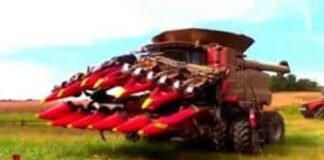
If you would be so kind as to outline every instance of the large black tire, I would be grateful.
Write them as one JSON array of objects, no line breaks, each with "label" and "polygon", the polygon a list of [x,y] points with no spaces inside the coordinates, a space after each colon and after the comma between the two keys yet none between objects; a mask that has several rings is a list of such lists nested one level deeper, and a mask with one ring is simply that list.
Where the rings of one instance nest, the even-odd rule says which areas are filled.
[{"label": "large black tire", "polygon": [[209,142],[208,149],[212,151],[224,151],[226,148],[226,135],[227,133],[226,124],[222,123],[224,124],[219,124],[211,129],[211,134],[209,140],[210,140]]},{"label": "large black tire", "polygon": [[319,106],[319,107],[314,114],[314,118],[316,119],[320,119],[323,120],[324,118],[324,106]]},{"label": "large black tire", "polygon": [[277,112],[266,112],[265,111],[264,116],[265,124],[264,122],[265,128],[265,135],[266,143],[269,144],[278,143],[283,141],[284,140],[285,130],[284,120],[282,116]]},{"label": "large black tire", "polygon": [[127,139],[129,141],[135,142],[139,140],[140,138],[137,134],[133,133],[128,133],[130,134],[125,134],[125,139]]},{"label": "large black tire", "polygon": [[188,149],[203,149],[203,150],[212,152],[219,151],[225,151],[226,147],[227,133],[226,126],[225,124],[217,123],[216,125],[212,123],[208,130],[205,134],[199,137],[191,139],[189,139],[186,141],[178,143],[181,148]]},{"label": "large black tire", "polygon": [[256,154],[262,152],[262,147],[260,143],[259,136],[259,134],[251,128],[249,122],[246,120],[241,120],[233,123],[233,142],[234,150],[239,153],[248,154]]}]

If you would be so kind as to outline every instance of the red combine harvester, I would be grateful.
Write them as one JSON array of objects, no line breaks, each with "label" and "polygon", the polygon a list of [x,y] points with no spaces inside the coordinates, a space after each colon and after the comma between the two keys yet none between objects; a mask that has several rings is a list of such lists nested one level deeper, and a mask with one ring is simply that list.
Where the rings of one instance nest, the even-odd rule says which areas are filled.
[{"label": "red combine harvester", "polygon": [[[306,118],[323,119],[324,119],[324,97],[321,98],[316,100],[313,100],[305,103],[301,105],[300,110],[302,115]],[[324,91],[323,94],[324,96]]]},{"label": "red combine harvester", "polygon": [[127,139],[136,141],[142,139],[152,142],[165,142],[172,141],[185,142],[185,144],[198,144],[202,147],[219,151],[231,149],[241,153],[253,153],[261,151],[265,144],[280,142],[284,137],[284,124],[282,116],[276,112],[264,112],[263,108],[271,103],[271,93],[268,85],[269,77],[264,71],[274,72],[284,74],[289,72],[288,63],[284,61],[277,65],[266,64],[245,59],[244,51],[255,41],[247,36],[227,32],[202,29],[184,29],[163,32],[153,38],[153,43],[145,46],[135,54],[123,55],[112,59],[104,63],[97,69],[90,69],[86,74],[80,73],[75,75],[69,81],[63,82],[61,86],[56,86],[50,95],[44,99],[44,103],[68,97],[77,96],[84,94],[90,98],[89,103],[85,105],[71,101],[64,102],[41,112],[37,117],[51,121],[51,125],[61,127],[97,130],[101,132],[108,131],[123,134]]}]

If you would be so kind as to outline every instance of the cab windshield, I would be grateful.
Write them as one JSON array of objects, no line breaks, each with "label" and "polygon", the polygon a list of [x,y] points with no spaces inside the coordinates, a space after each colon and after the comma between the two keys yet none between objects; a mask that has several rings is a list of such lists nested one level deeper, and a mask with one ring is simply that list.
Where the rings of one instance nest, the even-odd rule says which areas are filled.
[{"label": "cab windshield", "polygon": [[202,65],[204,65],[207,63],[206,60],[206,54],[202,53],[204,52],[200,50],[196,50],[180,49],[173,48],[171,49],[163,49],[160,51],[164,54],[160,55],[162,56],[173,59],[178,61],[190,63]]}]

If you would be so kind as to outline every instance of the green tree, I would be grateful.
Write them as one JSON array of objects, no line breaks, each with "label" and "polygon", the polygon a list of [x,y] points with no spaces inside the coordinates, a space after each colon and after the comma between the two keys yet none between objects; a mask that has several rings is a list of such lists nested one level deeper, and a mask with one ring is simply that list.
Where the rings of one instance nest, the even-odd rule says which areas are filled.
[{"label": "green tree", "polygon": [[309,79],[305,78],[297,79],[297,78],[294,74],[290,74],[286,76],[285,77],[281,75],[277,75],[271,76],[270,81],[270,87],[272,91],[319,91],[321,88],[318,83]]}]

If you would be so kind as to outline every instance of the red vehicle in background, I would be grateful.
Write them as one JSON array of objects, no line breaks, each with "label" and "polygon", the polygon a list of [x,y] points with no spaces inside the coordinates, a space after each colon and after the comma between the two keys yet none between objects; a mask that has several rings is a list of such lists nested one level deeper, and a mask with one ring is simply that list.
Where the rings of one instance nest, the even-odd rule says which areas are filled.
[{"label": "red vehicle in background", "polygon": [[[324,119],[324,96],[322,98],[307,102],[301,105],[301,106],[300,110],[302,115],[306,118],[323,119]],[[322,92],[323,94],[324,95],[324,92]]]}]

